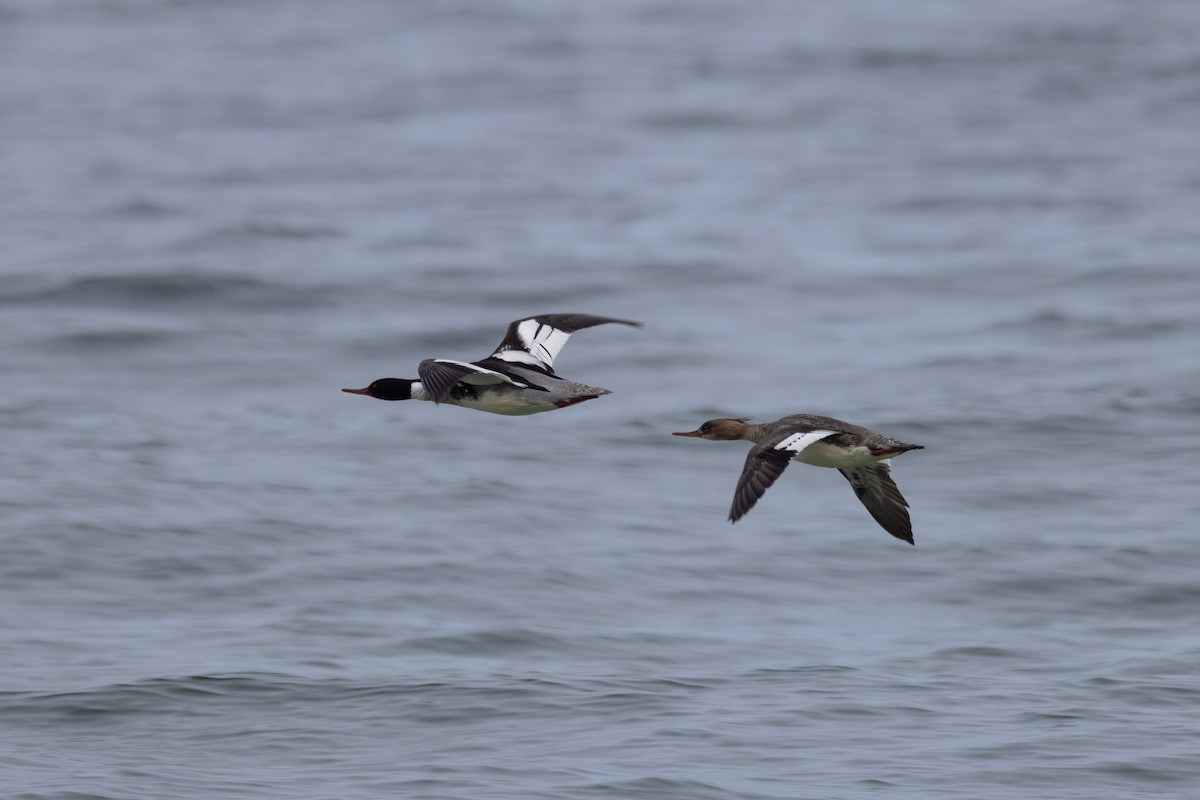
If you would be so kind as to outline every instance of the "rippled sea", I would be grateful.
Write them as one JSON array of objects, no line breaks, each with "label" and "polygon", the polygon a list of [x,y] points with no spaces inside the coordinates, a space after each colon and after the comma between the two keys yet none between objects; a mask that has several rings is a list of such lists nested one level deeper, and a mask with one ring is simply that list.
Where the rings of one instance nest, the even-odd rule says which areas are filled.
[{"label": "rippled sea", "polygon": [[[1200,784],[1200,501],[1192,450],[1200,441],[1200,5],[1179,1],[852,2],[617,0],[612,2],[0,0],[0,441],[0,788],[20,800],[271,798],[842,800],[853,798],[1189,798]],[[895,478],[911,503],[917,547],[892,539],[871,520],[837,472],[794,465],[736,527],[725,518],[748,444],[671,438],[717,415],[766,419],[803,411],[833,415],[926,446],[895,461]],[[510,418],[415,402],[386,403],[339,392],[383,376],[412,377],[421,358],[481,359],[512,320],[540,312],[587,312],[644,320],[644,331],[612,325],[579,332],[558,358],[559,373],[614,393],[556,413]]]}]

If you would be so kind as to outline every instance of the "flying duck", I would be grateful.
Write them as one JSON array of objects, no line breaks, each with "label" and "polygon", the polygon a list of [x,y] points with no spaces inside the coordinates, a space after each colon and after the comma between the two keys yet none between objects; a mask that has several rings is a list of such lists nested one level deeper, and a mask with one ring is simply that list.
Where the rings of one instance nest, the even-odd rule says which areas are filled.
[{"label": "flying duck", "polygon": [[705,422],[696,431],[676,433],[672,435],[713,440],[747,440],[753,442],[737,484],[729,516],[732,523],[746,515],[792,460],[816,466],[838,469],[848,480],[857,496],[874,519],[892,536],[914,545],[908,504],[891,477],[890,459],[911,450],[923,449],[922,445],[910,444],[834,418],[808,414],[795,414],[770,422],[752,425],[744,419],[716,419]]},{"label": "flying duck", "polygon": [[344,392],[369,396],[383,400],[424,400],[504,415],[528,415],[567,407],[607,394],[609,390],[563,379],[553,371],[554,360],[573,332],[602,324],[613,323],[641,327],[640,322],[587,314],[555,313],[533,316],[513,321],[495,352],[482,360],[469,363],[450,359],[425,359],[417,367],[418,379],[381,378],[362,389],[345,388]]}]

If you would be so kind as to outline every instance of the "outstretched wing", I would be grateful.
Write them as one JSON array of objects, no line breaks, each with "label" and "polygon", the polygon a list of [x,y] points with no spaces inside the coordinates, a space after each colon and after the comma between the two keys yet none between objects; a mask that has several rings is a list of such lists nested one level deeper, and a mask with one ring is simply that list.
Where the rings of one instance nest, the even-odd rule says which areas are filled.
[{"label": "outstretched wing", "polygon": [[849,481],[856,495],[876,521],[891,535],[915,545],[907,503],[891,477],[889,461],[885,460],[871,466],[839,470]]},{"label": "outstretched wing", "polygon": [[454,385],[460,382],[476,385],[484,385],[506,383],[523,388],[529,388],[528,384],[519,381],[502,373],[487,369],[474,364],[445,359],[427,359],[420,362],[418,372],[421,385],[435,403],[443,402],[448,398]]},{"label": "outstretched wing", "polygon": [[534,367],[553,375],[553,361],[573,332],[601,324],[612,323],[641,327],[639,322],[587,314],[569,313],[539,315],[515,321],[510,324],[503,340],[491,357],[512,363]]},{"label": "outstretched wing", "polygon": [[738,480],[728,519],[733,523],[748,513],[766,491],[778,478],[783,472],[791,459],[791,454],[781,451],[762,448],[755,446],[747,456],[743,470]]},{"label": "outstretched wing", "polygon": [[778,478],[794,456],[812,444],[837,433],[829,430],[813,430],[789,434],[757,444],[749,452],[741,475],[738,481],[729,517],[730,521],[735,522],[747,513]]}]

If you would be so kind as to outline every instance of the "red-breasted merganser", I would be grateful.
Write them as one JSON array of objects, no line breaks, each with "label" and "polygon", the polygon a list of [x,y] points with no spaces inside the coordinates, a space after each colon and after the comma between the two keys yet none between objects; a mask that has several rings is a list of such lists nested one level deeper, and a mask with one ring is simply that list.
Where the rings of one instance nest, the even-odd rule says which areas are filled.
[{"label": "red-breasted merganser", "polygon": [[640,322],[586,314],[557,313],[534,316],[513,321],[496,351],[485,359],[470,363],[447,359],[425,359],[418,366],[419,379],[380,378],[363,389],[342,389],[348,393],[365,395],[384,400],[425,400],[505,415],[527,415],[566,407],[607,394],[609,390],[561,379],[553,370],[553,361],[573,332],[601,324],[612,323],[641,327]]},{"label": "red-breasted merganser", "polygon": [[848,479],[856,495],[876,521],[892,536],[914,545],[908,505],[890,475],[890,461],[892,457],[924,446],[906,443],[859,426],[828,417],[808,414],[796,414],[763,424],[750,424],[744,419],[716,419],[704,422],[697,431],[676,433],[672,435],[717,440],[746,440],[756,443],[749,452],[737,484],[729,518],[734,523],[748,512],[782,473],[791,460],[822,467],[836,468]]}]

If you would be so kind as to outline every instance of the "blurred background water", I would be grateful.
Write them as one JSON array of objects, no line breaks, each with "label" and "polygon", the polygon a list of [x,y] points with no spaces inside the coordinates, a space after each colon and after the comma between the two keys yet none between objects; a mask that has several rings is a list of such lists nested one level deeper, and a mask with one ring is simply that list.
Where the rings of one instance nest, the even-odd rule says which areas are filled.
[{"label": "blurred background water", "polygon": [[[17,798],[837,798],[1186,797],[1200,784],[1200,607],[1193,449],[1199,440],[1200,5],[1179,0],[851,2],[616,0],[606,3],[142,0],[0,0],[0,370],[2,558],[0,562],[0,768],[5,796]],[[927,447],[896,461],[895,477],[913,506],[915,549],[875,526],[836,472],[795,466],[736,528],[724,520],[747,445],[672,439],[710,416],[775,417],[801,411],[831,414]],[[554,414],[512,419],[421,403],[383,403],[338,392],[383,376],[412,377],[422,357],[483,358],[513,318],[563,310],[644,319],[644,332],[613,326],[579,332],[558,359],[559,372],[614,393]]]}]

